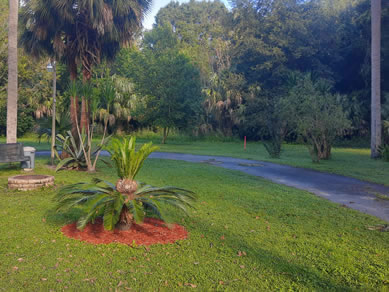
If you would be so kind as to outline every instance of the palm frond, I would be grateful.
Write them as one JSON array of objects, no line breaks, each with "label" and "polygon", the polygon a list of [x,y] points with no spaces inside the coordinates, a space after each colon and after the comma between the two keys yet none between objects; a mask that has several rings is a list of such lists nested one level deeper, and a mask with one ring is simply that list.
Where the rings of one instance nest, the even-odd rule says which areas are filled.
[{"label": "palm frond", "polygon": [[110,146],[106,148],[111,155],[111,159],[114,163],[116,167],[118,174],[119,178],[125,178],[133,180],[139,171],[142,167],[144,162],[151,153],[159,149],[157,146],[153,146],[151,142],[143,145],[137,152],[135,148],[136,144],[136,137],[132,137],[129,139],[112,139]]}]

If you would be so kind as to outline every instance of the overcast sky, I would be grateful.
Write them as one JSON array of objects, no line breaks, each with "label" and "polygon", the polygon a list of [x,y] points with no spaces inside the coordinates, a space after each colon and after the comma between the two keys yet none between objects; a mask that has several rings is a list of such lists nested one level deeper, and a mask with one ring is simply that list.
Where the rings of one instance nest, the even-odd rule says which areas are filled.
[{"label": "overcast sky", "polygon": [[[145,29],[151,29],[155,19],[154,18],[158,12],[160,8],[164,7],[165,6],[171,2],[171,0],[154,0],[152,4],[152,8],[150,13],[149,13],[145,19],[143,24]],[[229,7],[228,0],[222,0],[220,1],[224,2],[227,7]],[[178,0],[179,3],[189,2],[189,0]]]}]

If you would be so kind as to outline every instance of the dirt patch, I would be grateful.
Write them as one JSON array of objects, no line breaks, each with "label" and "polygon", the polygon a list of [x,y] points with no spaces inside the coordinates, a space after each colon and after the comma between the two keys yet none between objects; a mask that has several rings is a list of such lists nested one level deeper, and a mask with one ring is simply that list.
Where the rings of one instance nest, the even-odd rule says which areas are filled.
[{"label": "dirt patch", "polygon": [[62,233],[69,237],[94,244],[107,244],[115,242],[130,245],[145,245],[173,243],[178,240],[186,239],[188,237],[188,233],[183,226],[176,224],[171,224],[169,229],[163,221],[151,218],[146,218],[143,224],[134,224],[129,231],[124,231],[118,230],[110,231],[104,230],[103,224],[101,219],[96,220],[95,224],[90,223],[81,231],[76,228],[76,223],[67,225],[62,228]]}]

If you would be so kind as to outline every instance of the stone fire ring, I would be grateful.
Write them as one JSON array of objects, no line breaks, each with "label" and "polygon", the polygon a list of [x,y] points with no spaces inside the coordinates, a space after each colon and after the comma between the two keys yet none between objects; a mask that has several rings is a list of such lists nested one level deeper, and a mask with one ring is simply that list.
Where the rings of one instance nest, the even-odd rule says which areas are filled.
[{"label": "stone fire ring", "polygon": [[9,177],[8,180],[8,188],[11,189],[16,189],[21,191],[25,191],[32,190],[48,186],[54,185],[54,176],[42,175],[16,175],[18,176]]}]

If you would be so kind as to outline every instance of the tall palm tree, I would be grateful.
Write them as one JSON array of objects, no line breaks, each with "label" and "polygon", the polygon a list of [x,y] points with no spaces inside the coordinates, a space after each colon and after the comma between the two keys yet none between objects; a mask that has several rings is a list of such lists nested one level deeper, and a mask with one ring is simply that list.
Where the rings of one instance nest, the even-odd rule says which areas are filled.
[{"label": "tall palm tree", "polygon": [[[26,0],[22,15],[22,26],[24,30],[21,36],[21,42],[28,53],[37,57],[47,54],[61,60],[67,64],[70,74],[71,80],[77,80],[77,70],[80,65],[84,83],[88,82],[92,75],[92,67],[104,58],[110,59],[114,57],[121,45],[128,45],[142,26],[143,17],[149,10],[151,6],[151,0],[106,1],[100,0],[72,0],[68,1],[58,0]],[[78,103],[76,97],[72,97],[70,109],[73,127],[75,125],[78,113],[77,107]],[[86,100],[82,100],[81,108],[84,115],[78,120],[85,124],[86,104]]]},{"label": "tall palm tree", "polygon": [[17,60],[17,43],[18,11],[18,0],[9,0],[9,16],[8,39],[8,87],[7,110],[7,143],[16,143],[17,139],[17,111],[18,89],[18,83]]},{"label": "tall palm tree", "polygon": [[380,92],[380,70],[381,28],[381,0],[371,0],[371,31],[372,35],[371,52],[371,122],[371,157],[375,158],[379,157],[379,152],[378,150],[381,144],[381,115]]}]

